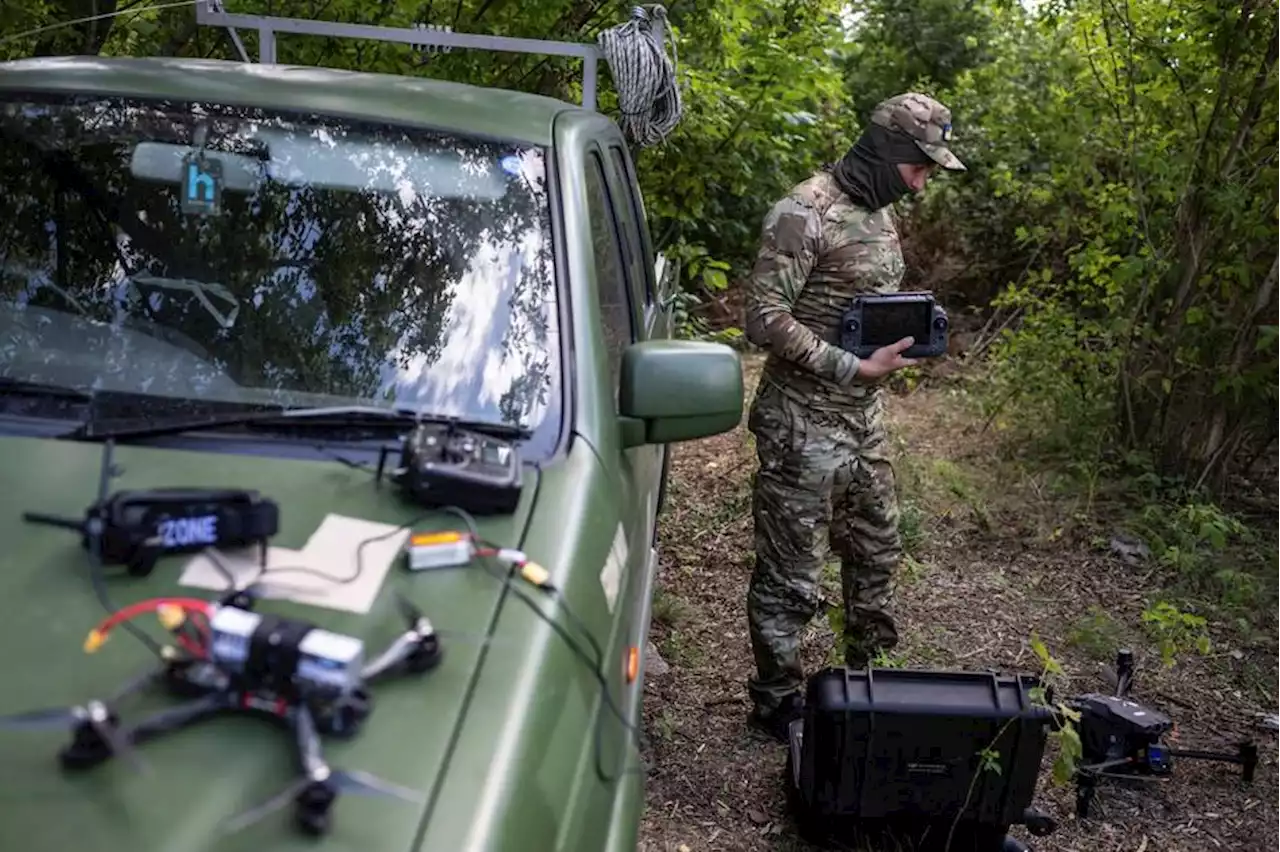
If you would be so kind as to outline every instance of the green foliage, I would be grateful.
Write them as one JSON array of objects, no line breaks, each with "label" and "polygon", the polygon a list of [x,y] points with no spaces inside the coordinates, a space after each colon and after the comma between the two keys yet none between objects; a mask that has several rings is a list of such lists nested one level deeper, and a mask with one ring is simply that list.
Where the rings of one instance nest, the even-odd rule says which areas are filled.
[{"label": "green foliage", "polygon": [[1145,534],[1159,563],[1196,582],[1202,582],[1211,579],[1205,575],[1210,569],[1212,557],[1226,549],[1228,545],[1238,539],[1252,539],[1251,533],[1241,521],[1225,513],[1215,505],[1192,501],[1178,506],[1150,504],[1143,508],[1139,521],[1133,525]]},{"label": "green foliage", "polygon": [[1030,646],[1041,664],[1040,686],[1033,688],[1031,698],[1036,705],[1049,709],[1054,714],[1055,724],[1049,734],[1050,741],[1056,745],[1057,750],[1052,769],[1052,777],[1056,784],[1068,784],[1074,776],[1082,753],[1082,745],[1077,726],[1081,714],[1063,702],[1054,700],[1050,697],[1063,677],[1064,672],[1060,662],[1054,657],[1040,638],[1034,632],[1030,639]]},{"label": "green foliage", "polygon": [[841,72],[831,61],[831,53],[842,41],[838,20],[839,3],[826,0],[754,0],[750,3],[671,3],[668,10],[679,37],[679,56],[685,108],[684,120],[666,144],[642,151],[640,158],[641,181],[657,237],[663,246],[681,242],[729,264],[740,275],[752,259],[761,219],[774,198],[825,160],[840,154],[848,143]]},{"label": "green foliage", "polygon": [[1184,612],[1168,602],[1160,601],[1143,612],[1142,621],[1152,639],[1156,642],[1165,666],[1170,667],[1175,663],[1178,656],[1193,649],[1202,655],[1210,653],[1211,642],[1206,630],[1206,619],[1202,616]]},{"label": "green foliage", "polygon": [[1163,469],[1221,492],[1230,472],[1249,466],[1275,438],[1277,185],[1275,73],[1276,7],[1256,2],[1175,6],[1150,0],[1103,3],[1041,3],[1034,15],[1015,3],[940,4],[924,0],[890,4],[864,0],[850,84],[875,94],[917,87],[937,94],[955,113],[958,151],[971,171],[936,181],[914,212],[911,230],[959,255],[958,275],[946,283],[952,299],[993,304],[1008,329],[989,351],[992,371],[987,389],[1008,421],[1057,450],[1088,454],[1103,446],[1148,451]]},{"label": "green foliage", "polygon": [[917,553],[925,540],[925,511],[917,500],[910,497],[904,497],[900,502],[898,529],[904,552],[909,560],[912,554]]},{"label": "green foliage", "polygon": [[[886,93],[912,88],[930,91],[950,106],[955,116],[958,152],[971,169],[935,180],[905,226],[908,256],[934,261],[940,270],[924,271],[949,303],[988,306],[992,335],[984,366],[968,382],[987,426],[1058,470],[1057,484],[1081,493],[1080,520],[1109,523],[1103,508],[1148,542],[1171,596],[1206,613],[1232,615],[1245,632],[1275,618],[1275,553],[1250,535],[1244,522],[1221,509],[1232,476],[1243,473],[1273,481],[1277,397],[1276,266],[1277,223],[1276,8],[1255,2],[1177,8],[1147,0],[1106,3],[1040,3],[1037,14],[998,1],[943,8],[926,0],[887,5],[871,0],[859,4],[858,65],[849,69],[851,98],[870,88],[863,105]],[[1150,623],[1167,648],[1196,641],[1176,631],[1194,626],[1165,619]],[[1100,646],[1112,631],[1096,617],[1078,625],[1075,641]],[[964,52],[967,27],[982,27],[981,51]],[[919,43],[946,55],[935,57],[946,78],[922,59]],[[926,34],[949,29],[951,47],[936,45]]]},{"label": "green foliage", "polygon": [[956,3],[951,0],[917,0],[908,4],[891,0],[854,0],[848,4],[847,17],[851,22],[852,42],[842,54],[853,112],[861,121],[880,100],[898,93],[912,83],[927,89],[950,88],[963,71],[994,59],[990,44],[997,27],[996,4],[981,2]]},{"label": "green foliage", "polygon": [[1237,616],[1248,622],[1260,622],[1274,617],[1277,592],[1274,548],[1270,548],[1271,559],[1257,559],[1265,544],[1256,531],[1239,518],[1224,511],[1201,495],[1175,492],[1165,498],[1146,503],[1127,526],[1147,543],[1157,564],[1169,572],[1172,591],[1197,598],[1222,614]]},{"label": "green foliage", "polygon": [[1094,603],[1085,615],[1072,624],[1068,638],[1069,644],[1080,648],[1096,660],[1109,660],[1121,642],[1121,627],[1107,611]]}]

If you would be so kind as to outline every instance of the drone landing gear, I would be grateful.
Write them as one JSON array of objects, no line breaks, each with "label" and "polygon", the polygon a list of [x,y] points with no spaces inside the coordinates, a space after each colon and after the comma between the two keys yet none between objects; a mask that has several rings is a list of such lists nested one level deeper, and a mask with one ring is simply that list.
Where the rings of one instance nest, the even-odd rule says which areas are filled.
[{"label": "drone landing gear", "polygon": [[1139,751],[1137,755],[1079,767],[1076,782],[1076,813],[1079,818],[1088,818],[1099,785],[1107,779],[1146,782],[1157,782],[1167,779],[1172,773],[1172,758],[1229,763],[1242,766],[1241,778],[1245,784],[1253,781],[1258,760],[1258,750],[1256,744],[1247,741],[1238,744],[1236,754],[1196,750],[1175,749],[1159,745],[1148,746]]}]

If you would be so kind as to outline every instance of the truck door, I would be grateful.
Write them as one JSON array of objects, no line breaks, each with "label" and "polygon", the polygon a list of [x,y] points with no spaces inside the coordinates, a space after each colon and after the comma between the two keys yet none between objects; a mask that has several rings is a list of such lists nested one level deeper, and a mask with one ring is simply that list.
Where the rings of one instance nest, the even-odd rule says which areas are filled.
[{"label": "truck door", "polygon": [[[629,344],[649,337],[644,311],[646,279],[636,273],[644,265],[637,248],[641,244],[634,228],[634,211],[628,207],[607,144],[593,141],[585,146],[583,160],[589,219],[591,226],[604,337],[610,360],[611,396],[616,402],[621,355]],[[657,566],[652,547],[656,528],[655,512],[662,457],[653,446],[639,446],[623,449],[620,443],[604,442],[616,456],[601,458],[606,467],[617,471],[622,522],[614,533],[613,556],[623,569],[609,581],[616,584],[616,605],[611,608],[613,637],[609,644],[621,653],[639,637],[648,608],[652,579]],[[603,764],[613,771],[624,751],[629,751],[628,735],[616,717],[602,708]],[[628,707],[640,684],[625,682],[621,665],[610,680],[616,706]]]},{"label": "truck door", "polygon": [[[640,339],[662,339],[670,337],[673,325],[671,308],[664,306],[664,297],[658,291],[651,240],[630,154],[619,138],[606,143],[609,191],[622,239],[629,291]],[[656,539],[656,521],[667,459],[667,448],[654,445],[634,448],[629,451],[636,465],[637,483],[641,488],[646,517],[654,521],[648,532],[651,542]]]}]

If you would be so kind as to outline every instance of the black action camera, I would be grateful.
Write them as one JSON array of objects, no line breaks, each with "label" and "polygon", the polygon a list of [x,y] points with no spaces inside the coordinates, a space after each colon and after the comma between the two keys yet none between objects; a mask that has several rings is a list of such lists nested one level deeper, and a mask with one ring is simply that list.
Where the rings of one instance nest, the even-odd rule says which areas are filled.
[{"label": "black action camera", "polygon": [[909,336],[914,337],[914,344],[901,354],[906,358],[928,358],[939,357],[947,352],[949,323],[945,310],[937,305],[932,293],[918,291],[881,294],[871,293],[856,297],[851,307],[842,315],[841,346],[861,358],[869,357],[877,350]]}]

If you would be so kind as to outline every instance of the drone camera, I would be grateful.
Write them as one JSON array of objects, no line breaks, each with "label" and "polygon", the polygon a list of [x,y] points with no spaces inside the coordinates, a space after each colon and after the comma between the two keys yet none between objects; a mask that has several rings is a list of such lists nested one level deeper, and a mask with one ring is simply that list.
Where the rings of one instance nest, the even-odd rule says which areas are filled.
[{"label": "drone camera", "polygon": [[[399,466],[389,476],[414,502],[427,507],[453,506],[474,514],[509,514],[516,509],[522,490],[521,459],[517,445],[513,442],[451,424],[423,423],[406,437],[400,448]],[[379,461],[379,477],[386,462],[386,449]]]},{"label": "drone camera", "polygon": [[267,540],[279,531],[279,505],[255,491],[236,489],[199,489],[173,488],[118,492],[90,507],[83,520],[68,519],[31,512],[24,514],[26,521],[70,529],[81,533],[83,547],[89,551],[97,538],[103,564],[124,565],[133,576],[149,576],[159,558],[169,554],[197,552],[206,548],[235,549],[256,544],[265,552]]},{"label": "drone camera", "polygon": [[214,662],[245,679],[287,693],[316,692],[326,694],[351,692],[359,688],[364,660],[363,642],[356,638],[327,631],[304,622],[230,607],[218,608],[210,620],[212,638],[211,653]]}]

